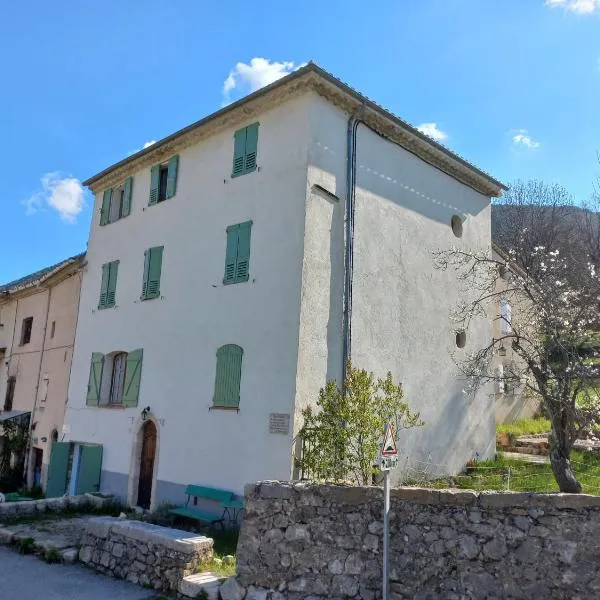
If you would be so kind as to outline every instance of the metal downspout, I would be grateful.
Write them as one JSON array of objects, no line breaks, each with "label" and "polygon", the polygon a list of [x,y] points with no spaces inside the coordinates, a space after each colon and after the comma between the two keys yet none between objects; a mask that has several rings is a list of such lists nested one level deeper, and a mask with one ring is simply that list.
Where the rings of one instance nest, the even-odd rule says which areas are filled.
[{"label": "metal downspout", "polygon": [[346,177],[347,185],[346,195],[345,252],[344,275],[345,273],[344,290],[343,331],[343,362],[342,366],[343,382],[346,378],[348,362],[351,358],[351,333],[353,266],[354,244],[355,189],[356,177],[356,135],[358,127],[362,121],[354,116],[351,116],[348,121],[347,132],[347,173]]}]

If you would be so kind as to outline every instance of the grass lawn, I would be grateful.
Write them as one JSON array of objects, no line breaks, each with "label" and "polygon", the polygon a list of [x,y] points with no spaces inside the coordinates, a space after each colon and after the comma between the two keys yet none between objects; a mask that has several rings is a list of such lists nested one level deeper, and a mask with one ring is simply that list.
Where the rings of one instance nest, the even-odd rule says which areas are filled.
[{"label": "grass lawn", "polygon": [[[455,486],[462,489],[471,489],[479,491],[488,490],[499,490],[545,492],[559,492],[549,463],[536,464],[505,458],[500,452],[494,460],[482,461],[474,468],[463,474],[430,482],[431,486],[438,488],[448,487],[451,478]],[[600,495],[600,455],[588,452],[576,450],[572,452],[571,459],[575,473],[583,488],[583,492],[596,495]]]},{"label": "grass lawn", "polygon": [[497,434],[503,432],[519,436],[539,434],[549,432],[551,428],[550,422],[547,418],[539,417],[537,418],[521,419],[511,423],[505,423],[496,425]]}]

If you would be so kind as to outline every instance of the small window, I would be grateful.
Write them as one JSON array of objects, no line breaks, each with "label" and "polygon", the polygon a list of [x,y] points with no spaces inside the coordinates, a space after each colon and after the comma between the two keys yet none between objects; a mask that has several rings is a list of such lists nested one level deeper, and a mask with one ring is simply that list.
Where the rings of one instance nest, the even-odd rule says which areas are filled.
[{"label": "small window", "polygon": [[159,193],[157,202],[161,202],[167,199],[167,192],[168,170],[168,166],[161,166],[159,176]]},{"label": "small window", "polygon": [[23,319],[22,324],[21,337],[20,344],[23,345],[30,343],[31,339],[32,331],[33,317],[28,317]]},{"label": "small window", "polygon": [[52,321],[51,326],[50,334],[50,338],[53,339],[55,335],[55,333],[56,321]]},{"label": "small window", "polygon": [[257,170],[257,164],[258,123],[254,123],[235,132],[234,137],[234,151],[232,173],[232,177],[236,177]]},{"label": "small window", "polygon": [[239,408],[241,376],[243,349],[235,344],[228,344],[218,349],[217,354],[217,358],[215,382],[215,390],[213,400],[213,406],[220,408]]},{"label": "small window", "polygon": [[461,217],[457,215],[453,215],[451,219],[451,226],[453,233],[457,238],[461,238],[463,234],[463,221]]},{"label": "small window", "polygon": [[466,332],[463,330],[456,332],[456,336],[455,341],[457,347],[460,348],[464,348],[466,344]]},{"label": "small window", "polygon": [[500,302],[500,311],[501,329],[501,333],[508,334],[512,332],[512,308],[510,302],[504,299]]},{"label": "small window", "polygon": [[141,299],[146,300],[160,297],[160,282],[162,267],[163,246],[150,248],[145,253],[144,270]]},{"label": "small window", "polygon": [[123,208],[125,191],[123,186],[113,190],[113,198],[111,203],[110,212],[110,217],[109,221],[111,223],[120,219],[123,217]]},{"label": "small window", "polygon": [[112,307],[114,307],[116,302],[116,291],[118,272],[119,262],[118,260],[102,265],[102,271],[101,286],[98,309],[102,309]]},{"label": "small window", "polygon": [[16,382],[16,377],[12,376],[7,378],[7,385],[5,397],[4,407],[4,411],[12,411],[15,390]]},{"label": "small window", "polygon": [[238,283],[248,281],[249,275],[250,245],[252,220],[243,223],[227,227],[226,256],[225,269],[223,282],[225,285]]},{"label": "small window", "polygon": [[107,225],[127,216],[130,214],[133,185],[133,177],[128,177],[123,184],[115,188],[108,189],[103,192],[102,204],[100,214],[100,225]]},{"label": "small window", "polygon": [[114,355],[112,365],[111,383],[108,401],[109,404],[122,404],[123,393],[127,364],[127,353],[121,352]]}]

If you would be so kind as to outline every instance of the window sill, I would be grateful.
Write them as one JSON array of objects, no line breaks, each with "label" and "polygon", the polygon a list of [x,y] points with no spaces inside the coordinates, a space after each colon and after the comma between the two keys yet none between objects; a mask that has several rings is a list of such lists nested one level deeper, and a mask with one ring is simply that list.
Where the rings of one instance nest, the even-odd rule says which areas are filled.
[{"label": "window sill", "polygon": [[116,304],[112,304],[114,305],[98,306],[98,310],[104,310],[114,308],[116,308]]},{"label": "window sill", "polygon": [[227,406],[223,406],[213,405],[209,407],[209,411],[217,410],[233,412],[238,412],[240,411],[239,407]]},{"label": "window sill", "polygon": [[123,410],[127,408],[124,404],[98,404],[100,405],[90,406],[85,406],[88,408],[106,409],[111,410]]}]

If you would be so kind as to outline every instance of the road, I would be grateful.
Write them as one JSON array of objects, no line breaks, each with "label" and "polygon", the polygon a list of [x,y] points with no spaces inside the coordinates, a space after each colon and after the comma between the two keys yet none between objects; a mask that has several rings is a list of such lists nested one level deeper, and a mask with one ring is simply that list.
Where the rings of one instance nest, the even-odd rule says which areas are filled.
[{"label": "road", "polygon": [[80,566],[70,565],[48,564],[33,556],[21,555],[12,550],[0,547],[0,600],[148,600],[156,598],[157,594],[132,584],[112,579]]}]

